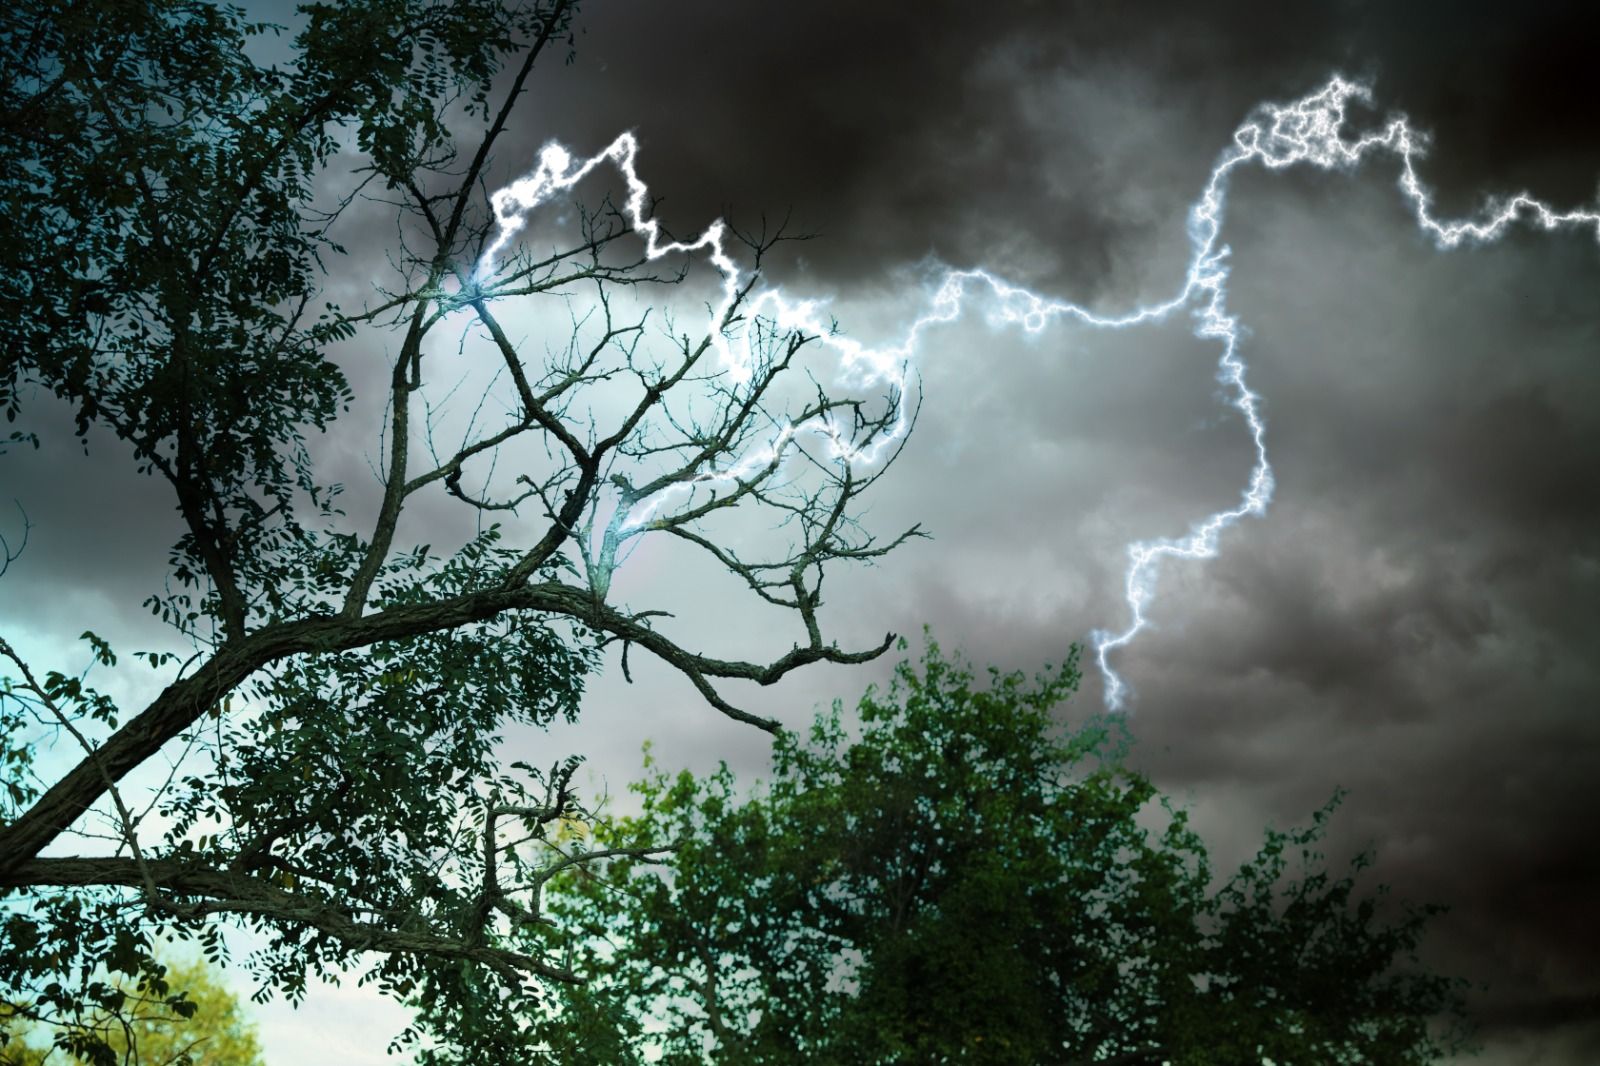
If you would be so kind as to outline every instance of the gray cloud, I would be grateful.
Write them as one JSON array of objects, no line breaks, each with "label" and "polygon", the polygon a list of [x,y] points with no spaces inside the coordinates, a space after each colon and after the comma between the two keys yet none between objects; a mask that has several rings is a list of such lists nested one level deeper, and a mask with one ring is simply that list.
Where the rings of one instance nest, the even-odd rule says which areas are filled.
[{"label": "gray cloud", "polygon": [[[1493,1064],[1590,1062],[1596,1057],[1600,878],[1585,817],[1600,801],[1600,595],[1600,322],[1593,303],[1600,259],[1592,239],[1517,234],[1499,247],[1442,254],[1415,233],[1382,161],[1358,175],[1241,175],[1230,206],[1234,305],[1248,324],[1252,385],[1265,396],[1280,494],[1268,516],[1232,531],[1214,563],[1164,569],[1151,631],[1116,661],[1138,692],[1135,759],[1164,787],[1189,800],[1219,856],[1242,857],[1264,824],[1300,821],[1339,785],[1352,789],[1331,845],[1341,855],[1372,843],[1398,896],[1454,905],[1428,947],[1434,958],[1490,985],[1483,997]],[[724,211],[737,222],[792,209],[797,227],[824,234],[776,271],[789,283],[834,295],[846,329],[887,335],[914,310],[918,262],[989,263],[1029,283],[1112,310],[1174,289],[1182,267],[1184,212],[1228,135],[1255,102],[1296,97],[1337,69],[1376,80],[1379,111],[1402,110],[1436,136],[1425,170],[1447,209],[1468,210],[1483,193],[1528,188],[1559,203],[1593,199],[1600,161],[1591,121],[1594,14],[1581,4],[1256,5],[922,4],[731,5],[596,5],[572,66],[541,70],[499,167],[509,177],[551,136],[586,151],[632,127],[667,221],[687,233]],[[883,531],[921,520],[936,534],[872,569],[836,578],[828,609],[840,641],[858,644],[923,625],[979,661],[1033,669],[1097,626],[1119,624],[1124,543],[1175,532],[1239,494],[1250,464],[1246,436],[1215,396],[1215,351],[1175,324],[1112,337],[1057,327],[1032,342],[973,323],[935,335],[921,365],[927,398],[920,427],[870,516]],[[5,578],[8,616],[22,603],[70,640],[86,602],[118,610],[132,632],[176,525],[169,501],[117,459],[80,462],[63,430],[45,453],[6,456],[5,494],[22,497],[39,525],[27,565]],[[636,661],[632,688],[612,669],[597,683],[580,726],[512,739],[518,757],[583,748],[614,790],[637,771],[639,742],[652,735],[664,765],[763,767],[765,741],[719,716],[671,672]],[[631,605],[682,607],[682,630],[721,655],[788,647],[790,623],[644,549],[616,583]],[[885,675],[881,665],[800,674],[774,690],[733,691],[743,705],[799,725],[815,706]],[[356,506],[373,491],[359,419],[319,445]],[[347,353],[361,386],[385,367],[380,352]],[[1099,685],[1090,677],[1068,718],[1096,711]],[[420,540],[459,521],[442,507],[429,511]],[[379,248],[389,231],[366,224],[353,246]]]}]

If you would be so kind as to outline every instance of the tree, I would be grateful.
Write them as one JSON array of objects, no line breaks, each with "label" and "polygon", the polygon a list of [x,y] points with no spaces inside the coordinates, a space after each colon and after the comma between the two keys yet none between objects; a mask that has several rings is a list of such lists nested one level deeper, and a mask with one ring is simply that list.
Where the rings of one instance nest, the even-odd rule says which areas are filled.
[{"label": "tree", "polygon": [[[256,45],[276,31],[205,0],[23,0],[0,22],[0,310],[7,338],[0,405],[20,425],[8,445],[37,444],[29,412],[69,404],[81,438],[168,497],[184,528],[145,606],[173,630],[169,645],[130,656],[89,630],[82,660],[36,663],[0,639],[0,893],[0,996],[89,1033],[104,973],[148,980],[155,933],[199,938],[209,956],[223,951],[218,922],[252,926],[267,943],[251,960],[267,991],[301,996],[307,978],[371,960],[366,977],[427,1004],[436,1029],[427,1057],[467,1050],[496,1063],[529,1059],[542,990],[581,977],[556,955],[540,891],[554,875],[595,858],[560,842],[557,827],[581,814],[571,757],[502,765],[495,750],[503,729],[576,716],[585,682],[611,644],[656,655],[731,719],[775,730],[724,696],[725,681],[771,683],[812,662],[865,662],[890,645],[847,652],[824,637],[818,614],[824,572],[892,549],[856,524],[859,498],[881,472],[783,427],[827,424],[837,443],[866,446],[899,432],[906,414],[897,391],[875,400],[821,390],[806,366],[813,338],[754,313],[757,270],[785,234],[723,230],[740,265],[712,319],[675,319],[666,300],[698,260],[645,254],[636,235],[652,204],[604,200],[529,228],[491,261],[482,257],[501,230],[486,194],[492,178],[526,164],[494,158],[535,62],[573,47],[571,0],[366,0],[308,4],[285,64],[257,60]],[[646,536],[707,558],[767,604],[793,613],[796,640],[769,661],[729,660],[683,644],[664,609],[616,602],[612,570]],[[394,233],[379,291],[358,311],[327,300],[328,279],[369,273],[340,226],[355,203],[363,234]],[[378,489],[347,504],[329,470],[363,442],[380,450]],[[753,514],[783,542],[729,543],[728,516]],[[100,679],[109,674],[156,686],[143,706],[120,707]],[[429,525],[449,506],[468,533],[437,551]],[[611,846],[640,857],[667,845],[639,838]],[[734,348],[746,358],[740,375],[721,363]]]},{"label": "tree", "polygon": [[1380,913],[1381,896],[1356,891],[1365,856],[1343,875],[1328,869],[1315,849],[1334,804],[1319,811],[1307,829],[1268,832],[1261,852],[1215,889],[1202,840],[1144,778],[1120,766],[1128,738],[1115,721],[1064,731],[1051,712],[1078,682],[1075,657],[1035,680],[991,670],[987,687],[930,641],[920,668],[902,661],[887,692],[870,690],[859,704],[859,736],[847,728],[839,703],[803,737],[779,737],[771,782],[745,796],[727,769],[706,780],[656,770],[636,785],[643,813],[608,829],[681,840],[666,864],[624,858],[563,877],[554,909],[588,932],[589,967],[602,974],[569,1009],[576,1025],[624,1035],[633,1057],[572,1055],[570,1062],[641,1062],[643,1045],[658,1043],[667,1063],[856,1063],[1383,1064],[1424,1063],[1458,1044],[1455,1032],[1429,1029],[1456,1006],[1457,983],[1419,968],[1413,952],[1433,907]]},{"label": "tree", "polygon": [[[35,1031],[31,1040],[24,1040],[25,1027],[12,1022],[12,1039],[0,1051],[0,1062],[12,1066],[42,1066],[67,1061],[90,1063],[139,1063],[145,1066],[263,1066],[254,1026],[241,1015],[238,1000],[200,962],[172,965],[137,982],[122,980],[109,985],[112,993],[85,1026],[60,1030],[61,1045]],[[87,1047],[84,1058],[72,1053],[75,1040],[82,1042],[85,1031],[100,1037]],[[17,1012],[25,1019],[28,1011]]]}]

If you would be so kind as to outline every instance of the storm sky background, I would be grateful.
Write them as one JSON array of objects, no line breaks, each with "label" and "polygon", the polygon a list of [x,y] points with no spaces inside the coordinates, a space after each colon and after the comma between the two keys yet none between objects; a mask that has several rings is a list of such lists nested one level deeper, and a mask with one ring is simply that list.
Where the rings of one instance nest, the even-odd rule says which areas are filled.
[{"label": "storm sky background", "polygon": [[[1450,905],[1426,945],[1430,962],[1471,979],[1490,1066],[1600,1062],[1600,497],[1600,247],[1592,233],[1517,230],[1496,245],[1441,252],[1414,225],[1389,156],[1351,173],[1238,171],[1223,239],[1232,247],[1231,307],[1245,322],[1250,385],[1263,396],[1278,493],[1267,515],[1229,530],[1213,562],[1163,566],[1148,631],[1115,661],[1134,691],[1132,763],[1191,809],[1222,871],[1254,851],[1265,825],[1299,825],[1338,788],[1349,789],[1327,848],[1336,860],[1371,845],[1396,898]],[[687,234],[719,216],[751,226],[765,213],[818,236],[773,261],[770,278],[792,293],[823,296],[852,336],[888,340],[919,310],[930,261],[977,267],[1111,314],[1177,291],[1186,262],[1185,216],[1231,133],[1258,102],[1297,100],[1338,72],[1372,82],[1372,123],[1399,112],[1433,137],[1421,170],[1446,218],[1473,212],[1487,195],[1527,191],[1559,208],[1595,204],[1600,181],[1595,5],[1523,3],[1126,4],[1050,3],[693,3],[592,3],[580,15],[575,61],[541,66],[497,156],[495,182],[518,176],[551,137],[586,155],[631,128],[664,222]],[[931,533],[870,568],[830,576],[829,635],[851,647],[922,629],[981,664],[1035,670],[1099,627],[1122,628],[1125,544],[1170,534],[1237,500],[1250,470],[1249,438],[1215,382],[1216,346],[1192,339],[1185,318],[1116,335],[1058,326],[1033,339],[971,323],[934,334],[919,364],[925,402],[908,450],[875,494],[870,524],[885,533],[920,521]],[[3,493],[26,504],[34,540],[0,592],[28,610],[35,647],[74,640],[90,615],[104,636],[139,634],[177,524],[169,497],[112,446],[83,452],[63,422],[38,451],[6,456]],[[708,769],[724,758],[748,781],[765,770],[766,738],[710,709],[685,680],[634,655],[632,687],[609,662],[576,726],[510,738],[508,757],[548,762],[574,749],[589,754],[590,788],[623,792],[648,738],[663,766]],[[775,657],[802,636],[796,621],[753,608],[735,585],[675,564],[647,544],[615,577],[614,601],[679,611],[674,633],[711,655]],[[270,1061],[376,1061],[399,1022],[372,994],[320,991],[300,1014],[262,1010]],[[735,703],[798,727],[836,696],[849,704],[892,663],[808,669],[770,690],[729,689]],[[373,489],[374,442],[355,430],[329,443],[357,502]],[[1100,681],[1090,671],[1062,717],[1077,722],[1100,711]],[[378,252],[393,232],[356,214],[345,243]],[[356,387],[387,375],[386,354],[374,352]],[[293,13],[257,2],[251,12],[292,24]],[[364,278],[332,281],[359,294]]]}]

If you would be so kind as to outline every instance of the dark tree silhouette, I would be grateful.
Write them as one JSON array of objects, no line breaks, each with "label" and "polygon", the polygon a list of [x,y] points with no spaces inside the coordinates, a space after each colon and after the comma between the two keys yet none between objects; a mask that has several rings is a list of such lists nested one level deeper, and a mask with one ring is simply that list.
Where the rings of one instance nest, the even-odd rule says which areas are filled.
[{"label": "dark tree silhouette", "polygon": [[1230,877],[1213,886],[1204,844],[1147,780],[1120,767],[1125,738],[1119,719],[1066,731],[1052,713],[1079,680],[1074,661],[1035,680],[992,671],[985,686],[931,643],[920,667],[902,662],[889,690],[867,692],[853,726],[837,705],[804,737],[779,739],[773,778],[764,788],[742,791],[727,770],[708,779],[656,772],[637,785],[642,815],[598,830],[600,840],[675,837],[682,847],[663,860],[622,859],[562,876],[549,904],[571,928],[588,930],[586,967],[600,975],[566,1008],[580,1040],[563,1049],[565,1063],[643,1063],[640,1047],[656,1044],[669,1064],[928,1063],[1023,1064],[1421,1064],[1460,1046],[1458,982],[1425,970],[1413,954],[1432,908],[1380,911],[1381,893],[1362,895],[1356,882],[1369,857],[1340,874],[1315,851],[1334,803],[1303,829],[1268,833],[1261,851]]},{"label": "dark tree silhouette", "polygon": [[[198,935],[216,952],[219,920],[253,925],[268,941],[254,963],[269,986],[298,997],[308,974],[340,970],[376,953],[370,972],[387,989],[481,1021],[483,1047],[527,1045],[541,987],[579,978],[550,948],[538,890],[555,872],[592,859],[554,844],[555,829],[578,814],[571,758],[502,767],[495,746],[504,727],[572,717],[603,646],[657,655],[733,719],[774,730],[722,696],[724,681],[771,683],[808,663],[867,661],[890,645],[846,652],[824,637],[817,614],[825,571],[890,550],[855,523],[856,502],[876,476],[791,436],[753,464],[747,457],[783,425],[821,419],[866,442],[901,418],[899,395],[866,401],[821,390],[805,369],[810,338],[746,313],[756,270],[784,235],[731,231],[744,269],[727,313],[687,332],[655,304],[691,278],[689,259],[645,255],[626,207],[604,199],[532,229],[484,276],[475,267],[495,228],[486,194],[501,143],[534,65],[573,47],[570,0],[367,0],[309,5],[284,65],[258,62],[253,45],[272,30],[203,0],[23,0],[0,22],[0,311],[7,336],[0,407],[24,425],[38,405],[70,404],[86,446],[119,448],[128,475],[166,493],[184,528],[148,607],[178,638],[135,664],[159,675],[158,693],[143,706],[121,707],[73,663],[37,664],[0,638],[0,891],[0,994],[43,1024],[81,1022],[112,989],[104,974],[153,975],[152,934]],[[793,612],[794,633],[767,662],[727,659],[675,639],[665,605],[623,605],[610,593],[612,568],[645,535],[709,556],[767,603]],[[377,293],[358,311],[328,302],[329,277],[371,270],[340,243],[377,232],[393,235]],[[324,435],[376,451],[381,491],[344,504]],[[721,541],[729,513],[766,513],[785,539],[768,554]],[[465,512],[466,542],[435,552],[413,503]],[[134,664],[87,631],[95,678]],[[748,377],[728,376],[716,355],[725,337],[751,354]],[[452,422],[450,390],[464,379],[482,399]],[[178,765],[153,787],[137,773],[159,755]],[[379,397],[363,395],[374,362],[385,366]],[[28,606],[11,602],[7,623],[29,626]],[[661,841],[618,845],[634,856],[659,852]]]}]

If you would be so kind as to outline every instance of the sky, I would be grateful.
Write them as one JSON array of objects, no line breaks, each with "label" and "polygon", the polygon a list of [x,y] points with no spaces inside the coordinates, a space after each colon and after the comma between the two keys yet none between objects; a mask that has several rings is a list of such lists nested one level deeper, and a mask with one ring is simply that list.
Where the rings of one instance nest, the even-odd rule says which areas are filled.
[{"label": "sky", "polygon": [[[1349,790],[1328,841],[1334,858],[1370,846],[1395,897],[1450,905],[1426,945],[1430,962],[1473,979],[1489,1066],[1600,1062],[1600,872],[1591,823],[1600,793],[1600,373],[1600,245],[1592,234],[1517,231],[1495,245],[1442,251],[1416,229],[1387,157],[1350,172],[1241,172],[1232,186],[1224,241],[1231,247],[1231,304],[1248,328],[1241,352],[1262,403],[1278,491],[1267,513],[1228,530],[1215,560],[1162,567],[1149,630],[1114,660],[1132,690],[1133,764],[1192,810],[1221,867],[1248,856],[1266,827],[1300,824],[1337,789]],[[1488,195],[1526,191],[1560,208],[1595,204],[1600,188],[1591,49],[1600,20],[1584,3],[1260,4],[890,3],[694,3],[589,5],[572,62],[541,67],[495,161],[497,182],[518,176],[550,137],[585,155],[632,129],[662,218],[677,232],[783,216],[814,237],[773,262],[768,278],[794,294],[823,297],[851,336],[888,341],[920,310],[933,263],[978,267],[1109,315],[1170,295],[1183,283],[1186,214],[1232,132],[1259,102],[1297,100],[1338,72],[1372,83],[1371,123],[1399,113],[1432,137],[1419,169],[1445,216],[1473,213]],[[870,522],[885,533],[919,522],[931,533],[870,567],[834,576],[824,621],[847,647],[922,630],[981,664],[1036,670],[1100,627],[1121,628],[1125,544],[1171,534],[1238,499],[1253,462],[1248,433],[1218,391],[1215,346],[1193,339],[1185,319],[1113,334],[1055,325],[1034,338],[971,321],[932,334],[919,360],[923,409],[906,451],[874,493]],[[73,640],[91,615],[113,633],[137,634],[176,526],[171,502],[110,447],[83,452],[60,425],[38,452],[7,455],[5,494],[26,502],[35,538],[3,590],[29,606],[35,645]],[[509,738],[508,758],[587,752],[591,788],[622,792],[648,738],[663,765],[764,771],[766,738],[710,709],[681,677],[635,658],[632,686],[608,663],[575,727]],[[711,655],[773,657],[801,635],[793,620],[758,610],[733,586],[645,544],[615,577],[615,601],[677,610],[676,632]],[[302,1015],[262,1012],[272,1061],[318,1062],[316,1049],[360,1047],[399,1024],[372,995],[319,992]],[[729,690],[736,704],[795,725],[888,674],[888,660],[866,667],[814,667],[769,690]],[[330,438],[322,458],[364,499],[376,446],[354,430]],[[389,233],[358,210],[346,243],[376,253]],[[1062,717],[1078,722],[1101,709],[1093,671]],[[387,372],[382,352],[347,355],[357,388]]]}]

